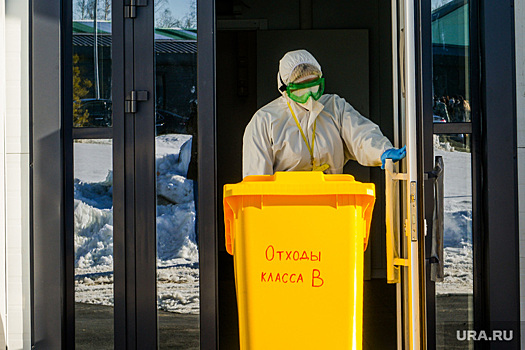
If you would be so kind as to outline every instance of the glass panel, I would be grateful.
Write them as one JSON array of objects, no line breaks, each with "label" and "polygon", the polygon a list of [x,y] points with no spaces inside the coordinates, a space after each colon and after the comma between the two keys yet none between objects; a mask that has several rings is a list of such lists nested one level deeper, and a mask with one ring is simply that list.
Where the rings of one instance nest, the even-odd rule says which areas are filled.
[{"label": "glass panel", "polygon": [[113,275],[113,227],[112,174],[112,140],[77,140],[74,144],[74,212],[75,256],[75,325],[76,329],[75,342],[76,349],[113,349],[114,308]]},{"label": "glass panel", "polygon": [[432,31],[433,63],[434,123],[457,122],[471,122],[470,93],[469,35],[469,0],[432,0]]},{"label": "glass panel", "polygon": [[108,127],[112,125],[111,82],[111,0],[73,0],[73,122],[73,127]]},{"label": "glass panel", "polygon": [[436,315],[437,349],[473,349],[473,342],[463,338],[463,332],[473,328],[473,259],[472,236],[472,198],[471,165],[471,143],[469,134],[459,134],[455,135],[434,135],[434,152],[436,156],[443,156],[444,165],[444,281],[435,283],[436,291]]},{"label": "glass panel", "polygon": [[159,349],[199,349],[199,252],[196,226],[197,152],[196,138],[197,134],[197,71],[196,0],[168,1],[156,1],[155,15],[156,129],[157,207],[157,283],[158,303]]}]

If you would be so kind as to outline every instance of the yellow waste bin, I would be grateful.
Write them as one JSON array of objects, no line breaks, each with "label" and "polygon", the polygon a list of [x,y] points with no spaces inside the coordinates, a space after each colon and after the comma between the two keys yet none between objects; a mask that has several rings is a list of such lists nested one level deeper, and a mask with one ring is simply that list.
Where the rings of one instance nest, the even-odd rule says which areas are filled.
[{"label": "yellow waste bin", "polygon": [[239,184],[224,185],[224,202],[227,251],[234,256],[235,277],[239,318],[240,347],[245,350],[267,349],[362,349],[363,263],[375,197],[375,184],[356,182],[351,175],[326,175],[321,172],[279,172],[272,176],[248,176]]}]

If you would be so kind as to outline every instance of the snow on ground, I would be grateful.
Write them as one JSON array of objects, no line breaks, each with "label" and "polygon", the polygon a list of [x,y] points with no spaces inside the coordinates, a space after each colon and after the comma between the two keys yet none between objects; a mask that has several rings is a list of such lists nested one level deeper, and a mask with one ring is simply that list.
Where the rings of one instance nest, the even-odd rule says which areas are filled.
[{"label": "snow on ground", "polygon": [[436,284],[436,293],[441,294],[460,294],[473,292],[473,263],[472,240],[472,200],[471,167],[471,153],[456,150],[448,143],[440,143],[436,135],[434,141],[435,155],[443,157],[444,165],[444,238],[445,276],[444,281]]},{"label": "snow on ground", "polygon": [[[199,269],[198,262],[190,262],[185,259],[175,259],[171,261],[172,265],[167,265],[166,262],[158,261],[157,280],[157,300],[158,308],[165,311],[189,314],[199,314]],[[75,300],[78,302],[112,306],[114,302],[113,275],[110,269],[106,272],[80,274],[76,270],[75,283]]]},{"label": "snow on ground", "polygon": [[83,142],[76,141],[74,144],[74,178],[86,183],[94,183],[104,181],[108,174],[109,169],[112,169],[112,154],[111,150],[112,144],[111,140],[82,140]]},{"label": "snow on ground", "polygon": [[[199,279],[198,250],[195,233],[196,216],[192,180],[186,179],[191,153],[191,135],[163,135],[156,139],[157,185],[159,204],[157,208],[157,253],[158,307],[163,310],[184,313],[199,313]],[[113,305],[113,255],[112,174],[111,141],[98,141],[93,143],[85,142],[75,144],[75,247],[76,301],[108,305]],[[472,293],[472,211],[470,153],[456,150],[447,143],[440,143],[435,139],[435,154],[443,156],[445,167],[445,281],[436,285],[437,293]]]},{"label": "snow on ground", "polygon": [[[198,248],[196,243],[195,224],[196,216],[193,189],[193,181],[186,178],[191,155],[191,135],[163,135],[156,138],[157,190],[158,194],[157,217],[157,274],[158,306],[161,310],[183,313],[199,313],[199,279]],[[107,305],[113,305],[113,225],[112,202],[112,145],[110,140],[91,140],[74,143],[75,197],[75,297],[77,302]]]}]

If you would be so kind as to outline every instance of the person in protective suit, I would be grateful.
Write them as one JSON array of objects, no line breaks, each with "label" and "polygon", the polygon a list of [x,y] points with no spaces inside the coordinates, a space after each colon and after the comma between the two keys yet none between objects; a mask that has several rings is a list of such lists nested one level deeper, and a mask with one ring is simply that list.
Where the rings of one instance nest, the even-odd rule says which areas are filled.
[{"label": "person in protective suit", "polygon": [[320,66],[316,59],[306,50],[297,50],[286,53],[280,61],[277,79],[279,91],[281,96],[258,110],[246,127],[243,140],[243,177],[251,175],[271,175],[278,171],[322,171],[327,174],[341,174],[346,162],[351,159],[356,160],[363,166],[383,166],[386,158],[397,161],[405,157],[405,147],[398,149],[394,148],[391,143],[381,132],[378,126],[363,116],[342,98],[334,94],[324,94],[324,80]]}]

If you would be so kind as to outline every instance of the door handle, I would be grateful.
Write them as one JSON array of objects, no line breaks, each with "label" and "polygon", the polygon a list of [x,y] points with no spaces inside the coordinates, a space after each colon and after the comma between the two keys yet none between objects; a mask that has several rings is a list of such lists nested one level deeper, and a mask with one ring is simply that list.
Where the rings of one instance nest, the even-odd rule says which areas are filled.
[{"label": "door handle", "polygon": [[400,238],[401,236],[399,231],[400,227],[399,219],[400,215],[398,202],[399,198],[399,180],[408,180],[407,174],[402,174],[397,172],[398,164],[394,164],[391,159],[386,159],[385,164],[385,202],[386,206],[385,210],[386,236],[387,280],[388,283],[400,283],[400,266],[409,266],[409,261],[400,257]]},{"label": "door handle", "polygon": [[435,282],[442,282],[444,277],[444,248],[443,244],[444,236],[444,183],[443,179],[444,171],[444,164],[442,156],[435,156],[435,168],[428,174],[428,178],[433,180],[434,196],[434,205],[432,225],[432,238],[431,255],[429,260],[431,271],[431,280]]}]

